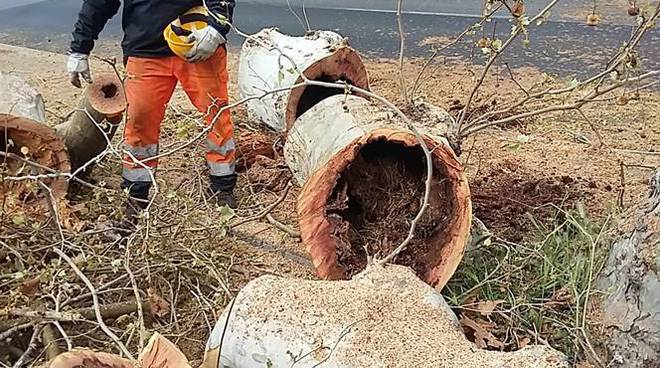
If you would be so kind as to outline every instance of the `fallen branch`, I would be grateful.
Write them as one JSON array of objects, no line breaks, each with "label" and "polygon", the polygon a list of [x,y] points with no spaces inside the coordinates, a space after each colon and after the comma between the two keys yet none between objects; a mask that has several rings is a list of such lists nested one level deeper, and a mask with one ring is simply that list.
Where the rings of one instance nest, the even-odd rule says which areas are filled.
[{"label": "fallen branch", "polygon": [[280,204],[285,200],[293,184],[289,181],[287,184],[285,189],[280,197],[270,205],[256,215],[245,218],[239,220],[234,223],[230,224],[230,228],[234,228],[244,224],[250,222],[262,219],[268,215]]},{"label": "fallen branch", "polygon": [[51,324],[45,324],[42,330],[42,344],[45,346],[48,360],[51,360],[58,356],[61,352],[58,344],[55,332]]},{"label": "fallen branch", "polygon": [[90,291],[92,295],[96,320],[101,328],[115,343],[123,354],[132,361],[136,363],[135,359],[118,337],[110,330],[104,322],[100,309],[100,307],[96,290],[90,281],[75,264],[75,262],[58,248],[53,248],[53,251],[59,256],[66,261],[76,274],[85,284]]}]

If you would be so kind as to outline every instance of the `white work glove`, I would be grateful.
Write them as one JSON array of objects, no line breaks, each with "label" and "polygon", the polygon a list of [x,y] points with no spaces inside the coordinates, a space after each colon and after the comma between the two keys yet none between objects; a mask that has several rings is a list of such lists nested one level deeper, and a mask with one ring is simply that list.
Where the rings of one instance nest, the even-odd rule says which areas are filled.
[{"label": "white work glove", "polygon": [[226,40],[215,28],[208,26],[198,30],[193,30],[191,35],[189,37],[189,42],[194,42],[192,49],[185,55],[188,62],[194,63],[206,60],[212,56],[216,51],[218,47],[226,42]]},{"label": "white work glove", "polygon": [[67,70],[70,76],[70,80],[71,84],[78,88],[82,88],[81,81],[81,77],[88,83],[92,84],[91,74],[89,64],[89,55],[78,53],[70,53],[67,63]]}]

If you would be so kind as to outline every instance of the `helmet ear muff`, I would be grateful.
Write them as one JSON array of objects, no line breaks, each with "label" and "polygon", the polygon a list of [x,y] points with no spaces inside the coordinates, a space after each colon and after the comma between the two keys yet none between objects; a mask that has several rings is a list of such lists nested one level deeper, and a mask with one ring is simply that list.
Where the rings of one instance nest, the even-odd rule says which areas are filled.
[{"label": "helmet ear muff", "polygon": [[185,14],[180,16],[179,19],[180,24],[185,24],[195,22],[203,22],[208,24],[210,18],[206,15],[198,13],[188,13],[190,14]]},{"label": "helmet ear muff", "polygon": [[193,33],[192,32],[176,25],[172,24],[171,23],[170,27],[173,33],[178,36],[181,37],[186,37],[191,35]]},{"label": "helmet ear muff", "polygon": [[174,23],[177,23],[181,25],[195,22],[199,22],[208,23],[208,16],[203,14],[195,13],[187,14],[182,15],[178,18],[178,22],[173,22],[170,26],[173,33],[180,37],[189,36],[193,33],[192,32]]},{"label": "helmet ear muff", "polygon": [[209,26],[209,16],[207,11],[204,7],[198,6],[191,9],[187,12],[174,19],[171,23],[167,25],[163,31],[163,36],[171,51],[184,60],[186,53],[192,49],[193,43],[189,36],[196,30],[200,30]]}]

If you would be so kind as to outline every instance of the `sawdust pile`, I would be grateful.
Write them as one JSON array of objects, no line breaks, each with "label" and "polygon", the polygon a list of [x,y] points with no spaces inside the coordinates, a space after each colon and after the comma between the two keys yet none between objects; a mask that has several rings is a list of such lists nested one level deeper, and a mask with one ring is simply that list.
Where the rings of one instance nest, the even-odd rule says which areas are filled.
[{"label": "sawdust pile", "polygon": [[[331,366],[358,367],[568,367],[565,357],[550,347],[530,346],[516,352],[509,353],[481,350],[465,338],[452,311],[438,292],[418,279],[409,269],[399,266],[385,268],[373,267],[350,281],[306,281],[266,276],[253,281],[245,287],[237,297],[224,339],[223,351],[231,360],[234,351],[239,352],[238,346],[249,349],[252,343],[261,345],[260,357],[275,364],[291,364],[295,358],[301,367],[310,367],[322,360]],[[215,330],[222,331],[226,313]],[[289,357],[283,350],[291,349]]]}]

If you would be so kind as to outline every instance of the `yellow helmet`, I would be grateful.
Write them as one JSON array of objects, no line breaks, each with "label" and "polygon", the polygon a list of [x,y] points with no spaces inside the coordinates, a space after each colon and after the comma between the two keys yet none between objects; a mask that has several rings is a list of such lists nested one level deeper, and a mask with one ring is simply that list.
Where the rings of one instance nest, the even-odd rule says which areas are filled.
[{"label": "yellow helmet", "polygon": [[185,59],[185,54],[192,48],[193,43],[189,42],[188,38],[193,30],[198,30],[208,26],[208,13],[205,7],[201,6],[198,6],[191,9],[170,23],[165,29],[163,33],[165,39],[170,49],[178,56]]}]

